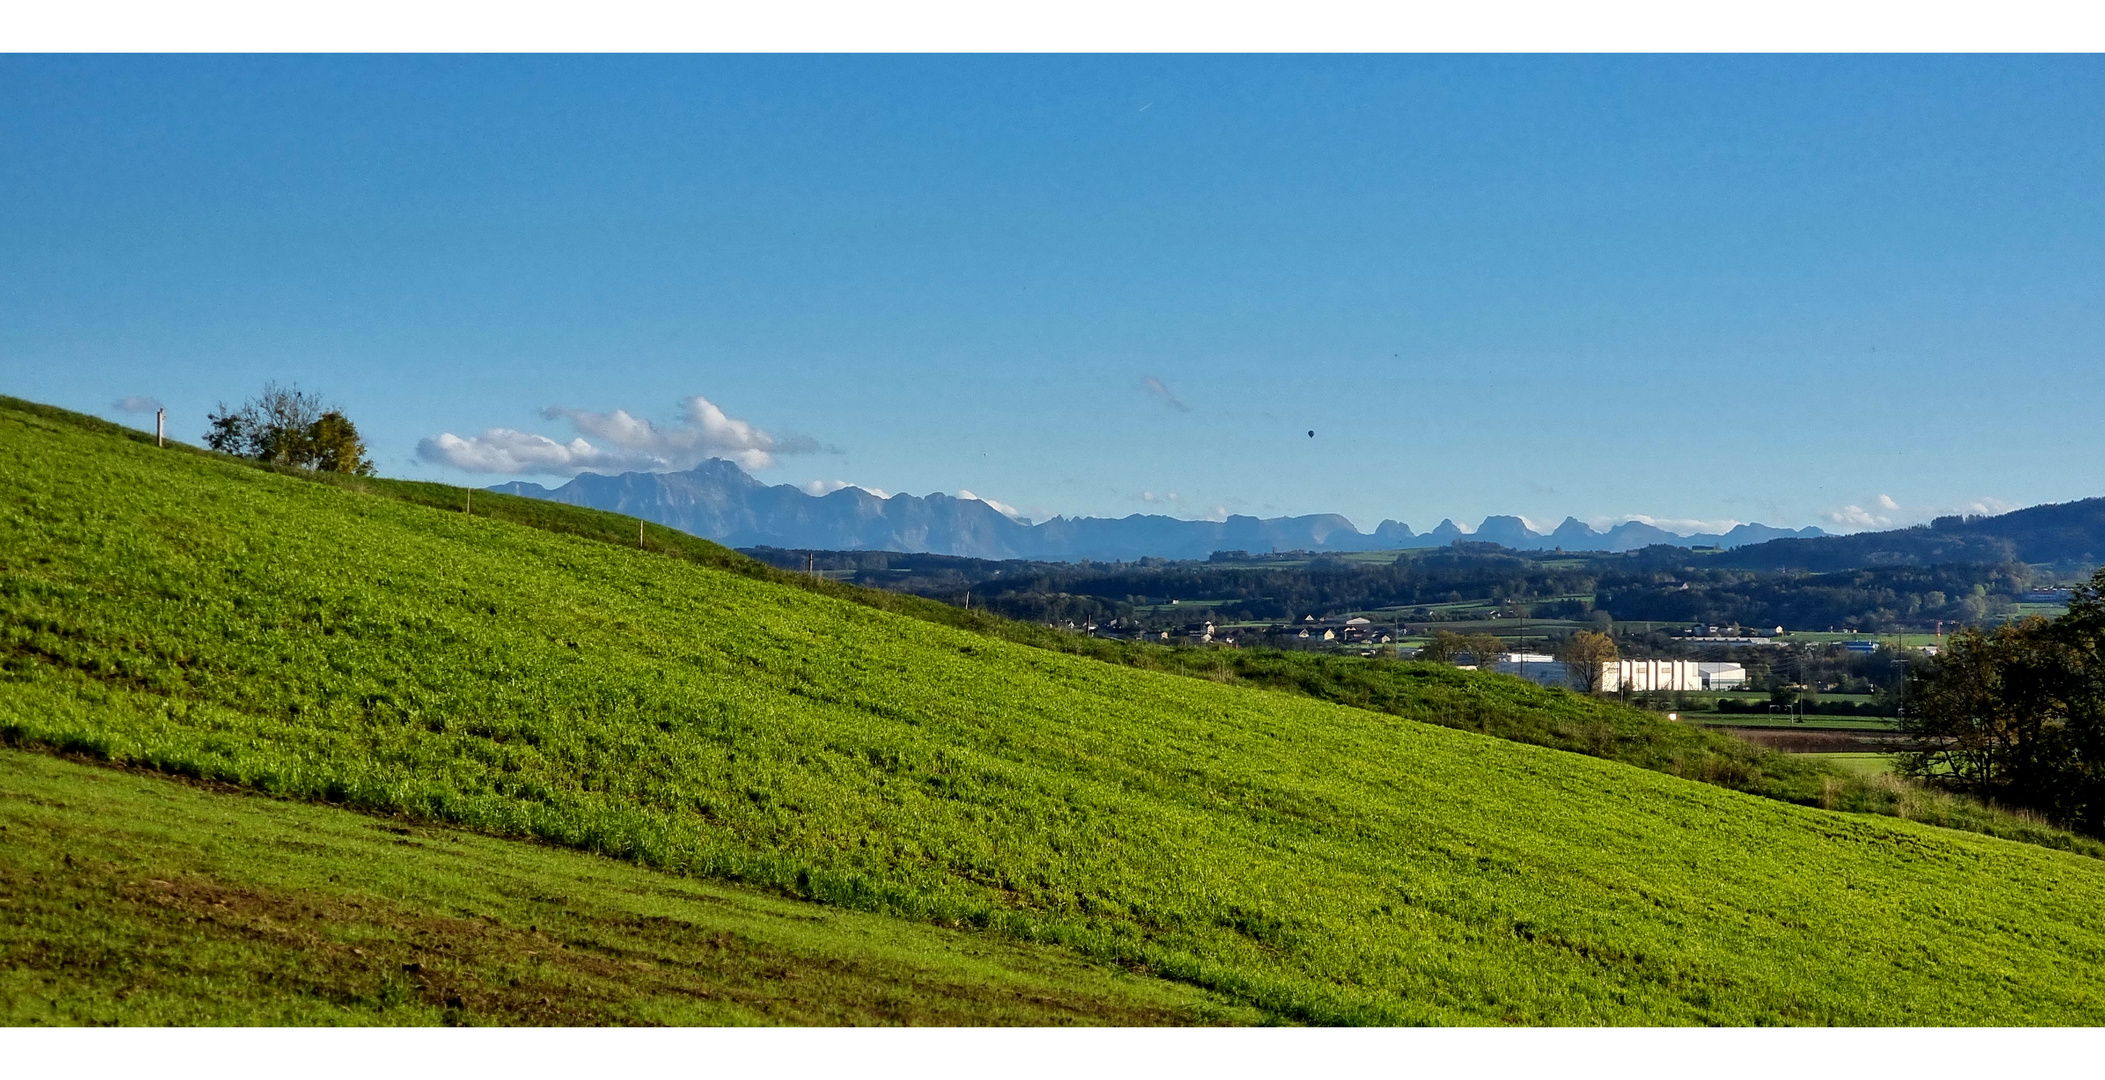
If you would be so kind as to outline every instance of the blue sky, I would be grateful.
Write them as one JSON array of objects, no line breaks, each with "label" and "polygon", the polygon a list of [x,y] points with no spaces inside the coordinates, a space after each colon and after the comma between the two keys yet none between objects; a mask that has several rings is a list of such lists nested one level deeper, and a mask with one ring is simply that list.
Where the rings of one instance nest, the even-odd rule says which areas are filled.
[{"label": "blue sky", "polygon": [[2105,494],[2105,287],[2105,60],[2095,57],[1087,57],[85,58],[6,56],[0,69],[0,391],[150,425],[124,398],[165,402],[177,436],[198,439],[207,410],[277,379],[325,394],[361,424],[384,474],[482,484],[561,476],[456,467],[569,469],[735,455],[769,483],[849,482],[890,492],[973,491],[1036,515],[1345,513],[1364,528],[1393,517],[1420,529],[1488,514],[1846,527]]}]

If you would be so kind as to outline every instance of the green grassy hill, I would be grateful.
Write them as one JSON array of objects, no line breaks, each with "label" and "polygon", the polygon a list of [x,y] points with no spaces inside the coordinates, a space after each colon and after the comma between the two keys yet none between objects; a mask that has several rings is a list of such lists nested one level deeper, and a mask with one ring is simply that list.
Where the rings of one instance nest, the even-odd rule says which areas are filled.
[{"label": "green grassy hill", "polygon": [[776,897],[748,888],[675,877],[579,853],[283,801],[230,794],[14,750],[0,750],[0,1023],[261,1024],[1183,1024],[1263,1021],[1264,1015],[1181,985],[1080,961],[1062,951]]},{"label": "green grassy hill", "polygon": [[[620,515],[578,506],[423,482],[319,473],[241,460],[243,466],[422,506],[650,551],[655,554],[1003,640],[1126,666],[1317,698],[1426,722],[1589,755],[1806,805],[1892,815],[2105,857],[2105,844],[1974,800],[1895,782],[1866,783],[1862,770],[1836,767],[1807,755],[1782,754],[1738,738],[1593,697],[1551,690],[1508,676],[1463,671],[1448,665],[1262,649],[1197,648],[1094,638],[910,595],[828,581],[823,577],[785,571],[703,539]],[[142,432],[78,414],[0,395],[0,407],[88,432],[144,443]],[[176,443],[170,452],[203,453]]]},{"label": "green grassy hill", "polygon": [[1614,763],[1309,699],[1104,663],[995,639],[709,566],[339,488],[100,433],[11,406],[0,410],[0,734],[7,741],[613,856],[676,874],[727,881],[1126,965],[1297,1021],[1385,1023],[2097,1023],[2105,1014],[2096,961],[2105,945],[2105,862],[1980,836],[1790,805]]}]

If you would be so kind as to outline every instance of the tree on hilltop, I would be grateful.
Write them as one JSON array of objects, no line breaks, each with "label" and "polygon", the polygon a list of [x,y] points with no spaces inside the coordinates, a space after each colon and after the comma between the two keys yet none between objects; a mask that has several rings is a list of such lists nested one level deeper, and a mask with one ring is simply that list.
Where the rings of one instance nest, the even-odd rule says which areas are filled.
[{"label": "tree on hilltop", "polygon": [[267,382],[261,393],[234,410],[223,403],[208,418],[209,428],[204,440],[211,450],[288,466],[365,476],[375,471],[355,425],[340,410],[326,409],[317,395]]}]

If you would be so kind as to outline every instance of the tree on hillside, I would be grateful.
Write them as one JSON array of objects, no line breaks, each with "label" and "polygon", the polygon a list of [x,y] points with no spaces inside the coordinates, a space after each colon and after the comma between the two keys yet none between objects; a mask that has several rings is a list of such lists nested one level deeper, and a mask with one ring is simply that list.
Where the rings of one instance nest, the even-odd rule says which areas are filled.
[{"label": "tree on hillside", "polygon": [[300,468],[370,476],[374,469],[356,427],[341,411],[325,408],[318,396],[292,388],[284,388],[268,382],[261,393],[234,410],[222,403],[208,418],[207,446],[217,451]]},{"label": "tree on hillside", "polygon": [[1466,655],[1474,665],[1487,667],[1501,658],[1505,650],[1504,642],[1494,635],[1486,633],[1464,635],[1442,630],[1433,633],[1430,641],[1414,654],[1415,659],[1457,664]]},{"label": "tree on hillside", "polygon": [[1487,669],[1502,658],[1506,650],[1505,642],[1495,635],[1486,632],[1461,636],[1462,647],[1471,657],[1474,664],[1481,668]]},{"label": "tree on hillside", "polygon": [[1454,663],[1464,651],[1462,636],[1447,630],[1440,630],[1434,632],[1426,645],[1420,647],[1414,655],[1416,659],[1447,663]]},{"label": "tree on hillside", "polygon": [[1988,632],[1971,627],[1949,638],[1944,653],[1933,662],[1917,665],[1907,678],[1901,728],[1918,746],[1898,759],[1902,772],[2000,802],[2027,807],[2097,835],[2105,835],[2105,569],[2100,569],[2087,585],[2077,588],[2065,616],[2052,620],[2033,617],[2004,624]]},{"label": "tree on hillside", "polygon": [[1581,630],[1569,635],[1558,651],[1558,659],[1565,663],[1576,686],[1588,694],[1598,691],[1603,677],[1603,665],[1619,660],[1619,649],[1609,634]]}]

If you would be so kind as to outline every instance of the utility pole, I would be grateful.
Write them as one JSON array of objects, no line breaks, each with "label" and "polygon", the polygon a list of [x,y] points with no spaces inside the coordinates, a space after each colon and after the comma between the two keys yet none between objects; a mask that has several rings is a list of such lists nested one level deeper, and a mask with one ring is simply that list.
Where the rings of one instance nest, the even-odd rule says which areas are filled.
[{"label": "utility pole", "polygon": [[156,408],[156,447],[165,447],[165,408]]},{"label": "utility pole", "polygon": [[645,547],[645,533],[644,535],[645,523],[639,518],[639,548]]}]

